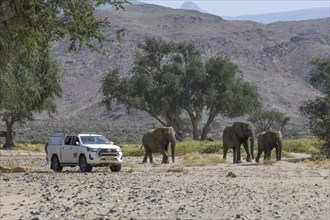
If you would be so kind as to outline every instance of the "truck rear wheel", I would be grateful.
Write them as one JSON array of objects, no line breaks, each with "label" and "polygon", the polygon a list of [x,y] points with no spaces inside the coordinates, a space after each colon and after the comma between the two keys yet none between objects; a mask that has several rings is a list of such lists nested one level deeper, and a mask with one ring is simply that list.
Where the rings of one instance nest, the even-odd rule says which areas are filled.
[{"label": "truck rear wheel", "polygon": [[55,171],[56,172],[58,172],[63,170],[63,166],[61,166],[60,162],[57,155],[53,155],[51,159],[51,169]]},{"label": "truck rear wheel", "polygon": [[79,167],[81,172],[91,172],[92,170],[92,166],[88,164],[85,156],[83,155],[81,155],[79,159]]}]

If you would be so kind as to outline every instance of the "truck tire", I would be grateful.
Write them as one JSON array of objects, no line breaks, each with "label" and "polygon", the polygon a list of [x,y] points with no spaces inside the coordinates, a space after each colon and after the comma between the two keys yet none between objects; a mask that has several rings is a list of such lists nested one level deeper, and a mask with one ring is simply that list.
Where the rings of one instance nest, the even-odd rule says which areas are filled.
[{"label": "truck tire", "polygon": [[61,166],[60,162],[57,155],[53,155],[51,159],[51,169],[56,172],[62,171],[63,170],[63,166]]},{"label": "truck tire", "polygon": [[113,172],[119,172],[121,169],[121,164],[116,164],[111,166],[110,165],[110,170]]},{"label": "truck tire", "polygon": [[79,158],[79,167],[81,172],[91,172],[92,170],[92,166],[87,163],[87,160],[85,156],[83,155],[82,154]]}]

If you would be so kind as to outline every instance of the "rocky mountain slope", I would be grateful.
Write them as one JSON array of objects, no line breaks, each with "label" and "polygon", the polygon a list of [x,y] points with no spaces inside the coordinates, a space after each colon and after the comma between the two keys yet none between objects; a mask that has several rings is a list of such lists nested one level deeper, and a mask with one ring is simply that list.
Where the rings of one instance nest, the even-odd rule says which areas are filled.
[{"label": "rocky mountain slope", "polygon": [[[122,142],[140,142],[141,135],[148,129],[159,125],[144,112],[139,111],[127,116],[125,110],[119,106],[112,111],[108,111],[99,105],[101,97],[99,91],[102,79],[107,71],[113,68],[119,68],[123,75],[128,75],[134,56],[137,43],[142,41],[146,36],[158,36],[167,40],[178,41],[187,41],[195,43],[201,50],[204,59],[213,56],[226,56],[239,66],[245,79],[257,85],[261,95],[264,106],[268,109],[274,108],[286,113],[291,119],[291,129],[298,131],[303,127],[303,121],[298,109],[302,102],[320,95],[319,91],[312,88],[308,82],[311,67],[307,63],[313,58],[322,58],[329,57],[330,43],[329,18],[325,19],[290,22],[279,22],[267,25],[249,21],[227,21],[219,17],[194,11],[167,8],[148,4],[126,6],[126,11],[115,11],[111,9],[99,10],[96,15],[103,18],[107,17],[111,22],[113,28],[126,28],[120,42],[116,41],[114,35],[109,33],[110,40],[106,42],[100,53],[92,52],[85,48],[79,53],[67,53],[68,41],[55,42],[51,51],[60,64],[63,79],[62,83],[63,97],[56,100],[59,112],[50,119],[45,113],[37,115],[34,122],[16,126],[18,140],[23,138],[32,141],[46,141],[48,136],[54,132],[71,131],[93,131],[105,134],[111,139]],[[237,119],[229,120],[219,117],[216,121],[218,125],[211,135],[214,139],[221,139],[223,125]]]}]

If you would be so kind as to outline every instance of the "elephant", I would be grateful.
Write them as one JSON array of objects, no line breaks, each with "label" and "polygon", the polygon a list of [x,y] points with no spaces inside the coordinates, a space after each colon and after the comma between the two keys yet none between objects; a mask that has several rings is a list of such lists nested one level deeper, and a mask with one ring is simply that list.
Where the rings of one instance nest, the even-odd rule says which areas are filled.
[{"label": "elephant", "polygon": [[282,135],[281,131],[269,131],[271,130],[263,132],[258,136],[258,153],[256,158],[256,162],[259,162],[260,155],[264,152],[264,159],[270,159],[272,149],[275,148],[276,150],[276,160],[281,160],[282,148],[283,139],[282,141]]},{"label": "elephant", "polygon": [[[241,152],[240,150],[242,142],[244,144],[244,148],[247,154],[247,158],[246,160],[247,162],[251,162],[251,156],[253,160],[254,158],[254,138],[255,140],[254,133],[254,128],[252,124],[251,123],[241,122],[235,122],[232,126],[228,126],[224,128],[223,135],[223,148],[224,146],[223,155],[223,159],[226,159],[228,148],[232,148],[233,150],[233,163],[241,163]],[[250,140],[250,150],[249,152],[248,140]]]},{"label": "elephant", "polygon": [[162,128],[157,128],[150,130],[143,135],[142,140],[142,146],[144,146],[145,152],[144,158],[142,163],[146,163],[147,161],[147,157],[149,156],[150,163],[153,163],[152,153],[156,153],[158,152],[162,154],[163,156],[162,163],[169,163],[168,154],[168,147],[170,142],[171,144],[172,160],[173,164],[175,160],[175,148],[177,140],[176,140],[175,136],[175,132],[173,128],[171,127],[164,127]]}]

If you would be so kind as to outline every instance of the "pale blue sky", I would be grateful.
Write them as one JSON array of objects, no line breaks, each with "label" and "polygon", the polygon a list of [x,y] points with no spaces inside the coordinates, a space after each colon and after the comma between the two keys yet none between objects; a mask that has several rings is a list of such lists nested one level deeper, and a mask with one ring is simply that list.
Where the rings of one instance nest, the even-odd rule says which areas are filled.
[{"label": "pale blue sky", "polygon": [[[260,14],[276,12],[281,12],[312,8],[319,8],[330,7],[330,0],[271,0],[257,0],[253,1],[247,0],[186,0],[195,3],[199,7],[204,10],[210,12],[208,13],[215,14],[221,16],[236,16],[245,15]],[[174,8],[180,8],[185,1],[179,0],[139,0],[146,3],[159,5]]]}]

